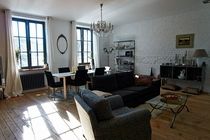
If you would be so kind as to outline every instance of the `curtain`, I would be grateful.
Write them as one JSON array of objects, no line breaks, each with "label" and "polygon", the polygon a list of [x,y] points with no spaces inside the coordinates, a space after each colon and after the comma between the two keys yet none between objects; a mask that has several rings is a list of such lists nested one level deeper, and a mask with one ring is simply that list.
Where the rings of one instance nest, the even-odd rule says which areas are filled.
[{"label": "curtain", "polygon": [[72,52],[72,56],[71,54],[72,58],[72,68],[76,68],[77,66],[77,34],[76,30],[77,32],[76,27],[76,22],[75,21],[71,21],[71,44],[72,50],[71,48]]},{"label": "curtain", "polygon": [[46,36],[47,40],[47,52],[48,56],[47,59],[49,60],[47,60],[49,68],[49,70],[55,72],[53,71],[57,71],[53,69],[53,63],[55,63],[54,56],[54,50],[53,46],[52,31],[53,30],[52,23],[52,19],[53,21],[52,17],[47,17],[46,20],[46,28],[47,38]]},{"label": "curtain", "polygon": [[99,47],[99,38],[96,33],[93,32],[93,49],[94,53],[93,51],[94,55],[94,58],[95,68],[100,67],[100,58],[99,53],[100,55],[99,50],[100,50]]},{"label": "curtain", "polygon": [[12,28],[12,20],[11,11],[7,10],[5,10],[5,14],[6,30],[7,37],[6,56],[6,82],[5,95],[8,97],[13,96],[22,95],[22,90],[23,92],[19,71],[16,64],[16,59],[15,50],[13,46]]}]

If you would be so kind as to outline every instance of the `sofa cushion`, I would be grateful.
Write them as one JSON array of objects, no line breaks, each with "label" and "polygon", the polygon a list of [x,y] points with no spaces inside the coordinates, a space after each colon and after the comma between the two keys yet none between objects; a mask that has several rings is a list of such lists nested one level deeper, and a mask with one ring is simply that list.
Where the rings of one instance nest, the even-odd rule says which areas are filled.
[{"label": "sofa cushion", "polygon": [[102,97],[98,96],[90,91],[88,90],[84,90],[81,94],[81,96],[88,106],[92,108],[96,116],[99,121],[104,120],[111,119],[113,116],[111,107],[109,101]]},{"label": "sofa cushion", "polygon": [[132,72],[123,72],[119,73],[116,73],[116,76],[118,89],[120,89],[134,85],[134,73]]},{"label": "sofa cushion", "polygon": [[98,90],[106,92],[110,92],[116,90],[117,90],[117,83],[115,74],[112,74],[110,75],[96,76],[92,77],[92,88]]},{"label": "sofa cushion", "polygon": [[134,91],[136,91],[140,94],[144,92],[145,91],[147,91],[151,88],[148,86],[131,86],[126,88],[125,89],[125,90]]},{"label": "sofa cushion", "polygon": [[182,89],[178,86],[173,84],[166,84],[162,86],[161,87],[161,88],[169,90],[173,90],[174,91]]}]

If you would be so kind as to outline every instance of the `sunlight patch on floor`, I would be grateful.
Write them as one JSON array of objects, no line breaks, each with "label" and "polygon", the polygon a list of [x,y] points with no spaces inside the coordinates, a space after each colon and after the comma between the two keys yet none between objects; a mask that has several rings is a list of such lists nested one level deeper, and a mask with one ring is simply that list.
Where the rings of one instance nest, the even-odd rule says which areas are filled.
[{"label": "sunlight patch on floor", "polygon": [[58,111],[57,108],[54,104],[50,102],[48,102],[41,104],[41,105],[46,114],[48,114],[53,113]]},{"label": "sunlight patch on floor", "polygon": [[47,126],[43,118],[41,117],[33,119],[28,122],[30,125],[34,134],[35,139],[39,139],[39,140],[47,138],[51,136],[51,135]]},{"label": "sunlight patch on floor", "polygon": [[60,138],[63,140],[70,140],[68,139],[74,140],[78,140],[77,136],[71,131],[65,133],[61,135],[60,134]]},{"label": "sunlight patch on floor", "polygon": [[66,132],[70,130],[70,127],[66,124],[58,113],[55,113],[51,114],[47,116],[51,124],[55,129],[58,134],[60,134]]},{"label": "sunlight patch on floor", "polygon": [[23,112],[25,120],[26,119],[32,119],[38,117],[42,116],[41,115],[41,114],[37,106],[35,105],[33,106],[31,106],[26,109],[28,110]]},{"label": "sunlight patch on floor", "polygon": [[69,125],[71,129],[77,128],[77,127],[81,126],[80,122],[68,111],[66,111],[67,114],[70,121],[66,120],[65,120],[68,125]]}]

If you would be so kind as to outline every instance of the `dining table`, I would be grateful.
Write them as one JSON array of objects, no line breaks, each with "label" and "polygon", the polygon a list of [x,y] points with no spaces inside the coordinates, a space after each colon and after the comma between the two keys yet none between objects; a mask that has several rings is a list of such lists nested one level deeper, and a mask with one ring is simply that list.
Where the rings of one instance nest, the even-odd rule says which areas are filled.
[{"label": "dining table", "polygon": [[[70,77],[68,76],[73,77],[74,77],[76,73],[77,72],[66,72],[64,73],[57,73],[51,74],[55,77],[58,78],[62,78],[63,80],[63,89],[64,99],[67,99],[67,90],[66,81],[66,77]],[[95,72],[95,70],[88,70],[88,74],[94,74]]]}]

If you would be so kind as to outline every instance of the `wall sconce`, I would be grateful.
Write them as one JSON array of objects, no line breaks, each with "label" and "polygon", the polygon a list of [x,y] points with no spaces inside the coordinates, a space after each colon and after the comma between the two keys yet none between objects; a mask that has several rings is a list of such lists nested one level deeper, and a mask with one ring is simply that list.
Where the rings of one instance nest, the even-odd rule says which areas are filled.
[{"label": "wall sconce", "polygon": [[208,55],[206,51],[204,50],[206,49],[196,49],[193,55],[193,57],[197,58],[196,59],[196,62],[198,67],[202,66],[203,61],[201,61],[201,58],[208,57]]}]

